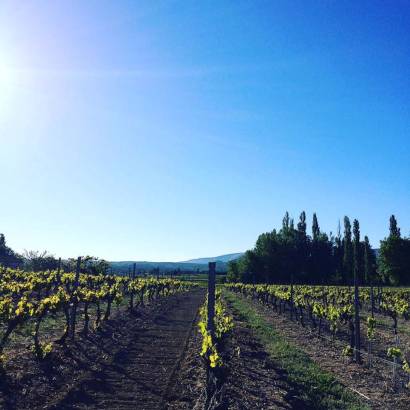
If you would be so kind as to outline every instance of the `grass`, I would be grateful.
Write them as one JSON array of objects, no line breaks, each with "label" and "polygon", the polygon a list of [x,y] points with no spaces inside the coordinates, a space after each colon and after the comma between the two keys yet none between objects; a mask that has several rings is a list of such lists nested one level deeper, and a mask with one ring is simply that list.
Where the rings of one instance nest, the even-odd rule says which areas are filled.
[{"label": "grass", "polygon": [[250,302],[245,299],[240,298],[228,291],[224,291],[224,297],[230,302],[231,306],[249,326],[264,345],[266,350],[274,361],[280,364],[281,368],[286,372],[286,376],[290,383],[295,386],[296,395],[311,408],[318,409],[369,409],[370,407],[360,401],[358,397],[343,386],[329,373],[324,371],[305,353],[292,344],[287,341],[284,337],[274,330],[264,317],[255,311]]}]

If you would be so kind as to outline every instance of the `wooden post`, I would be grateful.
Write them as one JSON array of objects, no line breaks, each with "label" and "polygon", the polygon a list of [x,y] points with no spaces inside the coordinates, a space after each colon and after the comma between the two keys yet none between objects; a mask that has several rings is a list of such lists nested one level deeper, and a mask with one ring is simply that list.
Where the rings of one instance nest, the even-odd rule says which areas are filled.
[{"label": "wooden post", "polygon": [[291,281],[290,298],[290,305],[291,315],[291,319],[293,322],[294,306],[294,290],[293,283],[294,281],[293,276],[293,272],[291,275]]},{"label": "wooden post", "polygon": [[361,363],[361,359],[360,350],[361,346],[360,329],[360,318],[359,313],[360,315],[359,296],[359,289],[357,281],[357,276],[355,275],[354,298],[354,315],[355,319],[354,322],[355,344],[354,358],[357,363]]},{"label": "wooden post", "polygon": [[133,269],[132,278],[134,281],[136,274],[136,263],[133,264]]},{"label": "wooden post", "polygon": [[[73,297],[72,305],[73,303],[71,314],[71,328],[70,330],[71,334],[71,339],[74,340],[75,334],[76,315],[77,311],[78,302],[78,298],[75,296],[76,297]],[[78,288],[79,284],[79,280],[81,263],[81,257],[78,257],[77,261],[75,279],[72,291],[74,295],[74,293]]]},{"label": "wooden post", "polygon": [[208,286],[208,294],[207,317],[207,329],[210,334],[212,338],[214,338],[215,328],[214,322],[215,310],[215,274],[216,262],[209,262]]},{"label": "wooden post", "polygon": [[371,317],[374,318],[374,311],[375,307],[374,296],[374,292],[373,283],[371,283],[370,297],[371,301]]},{"label": "wooden post", "polygon": [[57,284],[60,285],[61,281],[61,256],[58,261],[57,276]]}]

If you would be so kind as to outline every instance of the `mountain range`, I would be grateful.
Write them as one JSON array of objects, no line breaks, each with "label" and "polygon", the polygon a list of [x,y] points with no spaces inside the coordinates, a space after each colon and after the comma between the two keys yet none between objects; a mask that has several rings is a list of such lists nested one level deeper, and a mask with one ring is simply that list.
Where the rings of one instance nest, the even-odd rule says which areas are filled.
[{"label": "mountain range", "polygon": [[231,253],[233,254],[219,255],[221,256],[212,257],[208,257],[193,259],[185,261],[180,262],[183,263],[188,263],[203,264],[207,264],[210,262],[222,262],[227,263],[231,261],[235,260],[239,258],[244,254],[242,253]]},{"label": "mountain range", "polygon": [[216,268],[217,272],[226,272],[228,262],[235,260],[241,257],[244,253],[235,253],[231,254],[221,255],[214,257],[206,257],[178,262],[161,262],[139,261],[117,261],[109,262],[113,272],[118,273],[126,274],[130,271],[132,271],[134,263],[136,264],[136,272],[146,272],[151,271],[154,269],[158,269],[162,272],[170,272],[178,270],[182,272],[203,272],[208,270],[208,262],[216,262]]}]

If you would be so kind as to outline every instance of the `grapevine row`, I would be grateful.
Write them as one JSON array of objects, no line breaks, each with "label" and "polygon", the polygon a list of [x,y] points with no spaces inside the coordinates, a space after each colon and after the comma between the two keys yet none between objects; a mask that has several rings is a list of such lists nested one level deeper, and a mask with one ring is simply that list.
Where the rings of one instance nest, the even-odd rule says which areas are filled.
[{"label": "grapevine row", "polygon": [[77,324],[81,315],[76,313],[82,306],[83,324],[82,333],[87,336],[90,326],[90,309],[95,307],[96,313],[94,328],[98,328],[102,321],[109,319],[113,303],[120,304],[125,297],[129,299],[129,309],[132,310],[157,297],[164,296],[191,288],[192,284],[171,279],[138,278],[134,279],[111,275],[94,275],[70,272],[66,273],[59,270],[40,272],[27,272],[19,270],[0,268],[0,328],[2,332],[0,339],[0,360],[5,361],[4,349],[12,333],[18,328],[30,321],[34,321],[35,325],[33,335],[33,350],[39,358],[43,358],[51,352],[53,344],[41,344],[39,335],[41,324],[47,316],[62,313],[65,319],[65,330],[58,342],[63,344],[68,337],[75,338]]}]

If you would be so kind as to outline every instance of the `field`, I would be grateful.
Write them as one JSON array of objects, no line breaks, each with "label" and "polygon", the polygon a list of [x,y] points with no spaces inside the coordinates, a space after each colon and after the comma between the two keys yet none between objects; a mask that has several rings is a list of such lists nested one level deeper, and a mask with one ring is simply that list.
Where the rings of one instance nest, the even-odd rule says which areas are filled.
[{"label": "field", "polygon": [[[352,408],[407,409],[410,398],[408,365],[410,340],[409,307],[409,289],[360,289],[360,311],[361,337],[360,350],[354,344],[354,290],[346,287],[328,287],[230,284],[216,283],[216,297],[207,296],[206,277],[201,276],[197,282],[184,280],[90,275],[82,273],[53,271],[33,273],[2,268],[1,279],[1,364],[0,407],[7,409],[213,409],[221,408],[238,409],[317,409]],[[359,350],[361,361],[355,360],[355,350]]]}]

